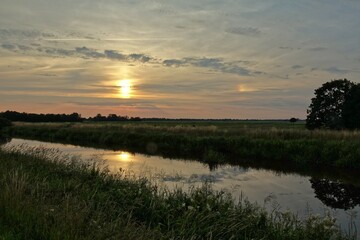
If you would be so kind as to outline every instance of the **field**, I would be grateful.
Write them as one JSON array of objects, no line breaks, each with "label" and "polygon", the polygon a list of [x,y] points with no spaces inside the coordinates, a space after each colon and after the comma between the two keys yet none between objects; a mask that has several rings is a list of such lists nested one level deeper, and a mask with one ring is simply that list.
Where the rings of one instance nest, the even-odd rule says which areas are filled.
[{"label": "field", "polygon": [[245,201],[235,204],[227,194],[213,191],[207,184],[200,188],[192,189],[187,193],[180,190],[174,192],[159,188],[147,179],[130,177],[124,171],[111,176],[98,165],[90,163],[86,164],[55,151],[42,148],[30,148],[26,149],[14,148],[0,151],[1,174],[0,185],[0,239],[7,239],[321,239],[355,239],[341,233],[334,223],[335,219],[329,216],[322,217],[310,215],[303,220],[288,212],[282,213],[274,210],[271,214],[265,212],[262,208]]}]

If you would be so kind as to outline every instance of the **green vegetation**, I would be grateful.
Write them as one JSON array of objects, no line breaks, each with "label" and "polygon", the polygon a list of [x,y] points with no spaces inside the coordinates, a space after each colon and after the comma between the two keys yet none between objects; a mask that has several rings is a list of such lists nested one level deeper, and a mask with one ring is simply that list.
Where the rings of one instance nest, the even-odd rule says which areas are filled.
[{"label": "green vegetation", "polygon": [[335,80],[325,83],[319,88],[315,90],[315,97],[313,98],[308,110],[308,115],[306,121],[306,127],[311,130],[320,128],[331,129],[360,129],[360,84],[356,84],[346,79]]},{"label": "green vegetation", "polygon": [[12,125],[11,121],[7,120],[9,119],[4,118],[0,118],[0,130],[6,127],[8,127]]},{"label": "green vegetation", "polygon": [[10,138],[9,138],[8,134],[7,134],[3,132],[4,130],[5,129],[11,126],[12,126],[12,122],[5,118],[1,118],[0,116],[0,145],[9,141]]},{"label": "green vegetation", "polygon": [[355,237],[346,236],[334,225],[335,219],[329,216],[321,217],[310,215],[302,221],[290,213],[273,212],[269,214],[259,207],[244,201],[236,205],[226,193],[213,191],[206,183],[202,188],[192,189],[187,193],[180,190],[174,191],[162,190],[144,178],[132,178],[121,172],[112,176],[95,163],[85,163],[60,154],[56,151],[42,148],[26,148],[21,146],[17,148],[0,149],[0,222],[0,239],[190,239],[348,239],[355,239]]},{"label": "green vegetation", "polygon": [[279,164],[286,166],[291,166],[299,170],[312,168],[317,169],[331,168],[360,169],[360,133],[356,131],[329,131],[325,130],[313,131],[306,130],[303,123],[291,123],[287,121],[282,123],[275,122],[273,126],[267,122],[263,123],[259,122],[211,122],[189,123],[185,122],[155,123],[80,123],[38,124],[17,124],[11,129],[13,137],[18,137],[50,141],[55,141],[90,146],[117,149],[125,149],[144,153],[161,155],[171,157],[194,159],[210,164],[228,163],[235,164],[260,164],[264,166]]}]

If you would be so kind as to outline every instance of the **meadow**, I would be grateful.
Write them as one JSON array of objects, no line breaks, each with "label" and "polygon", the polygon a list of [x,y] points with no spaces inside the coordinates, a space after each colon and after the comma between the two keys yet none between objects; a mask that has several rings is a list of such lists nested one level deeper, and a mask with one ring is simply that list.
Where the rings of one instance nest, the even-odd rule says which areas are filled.
[{"label": "meadow", "polygon": [[170,121],[150,122],[132,122],[98,123],[94,122],[76,123],[16,123],[10,130],[11,135],[15,137],[67,143],[112,149],[125,149],[130,151],[160,155],[168,157],[192,159],[213,165],[225,163],[236,164],[247,164],[257,166],[271,166],[280,165],[298,170],[311,169],[337,169],[356,170],[360,169],[360,131],[338,131],[322,130],[310,131],[305,129],[304,122],[292,123],[284,121]]},{"label": "meadow", "polygon": [[305,218],[301,219],[289,212],[275,211],[268,213],[260,207],[246,201],[234,202],[229,194],[212,190],[210,185],[206,184],[199,188],[192,188],[187,192],[180,190],[170,191],[159,187],[147,179],[130,175],[123,171],[111,175],[97,161],[85,163],[77,159],[46,148],[20,146],[12,148],[1,148],[0,153],[0,191],[0,239],[320,239],[355,239],[355,236],[346,235],[335,224],[335,219],[328,215],[324,217],[310,214]]}]

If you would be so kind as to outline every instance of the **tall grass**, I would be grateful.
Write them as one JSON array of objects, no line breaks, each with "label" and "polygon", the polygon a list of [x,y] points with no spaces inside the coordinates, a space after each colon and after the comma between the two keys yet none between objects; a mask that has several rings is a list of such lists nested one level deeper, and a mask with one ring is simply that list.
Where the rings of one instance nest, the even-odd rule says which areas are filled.
[{"label": "tall grass", "polygon": [[207,184],[199,188],[192,188],[189,192],[162,190],[146,179],[130,177],[122,172],[111,175],[102,167],[94,163],[87,164],[58,152],[41,148],[21,148],[0,149],[0,225],[0,238],[5,239],[321,239],[355,239],[342,233],[330,216],[323,217],[311,216],[302,220],[289,213],[274,212],[268,215],[264,209],[245,201],[235,204],[228,193],[214,191]]},{"label": "tall grass", "polygon": [[192,125],[178,125],[172,126],[156,124],[91,124],[82,123],[78,124],[27,124],[15,125],[12,129],[13,136],[34,139],[66,142],[74,144],[89,145],[117,149],[121,148],[151,154],[158,154],[170,157],[192,158],[209,164],[230,163],[256,163],[261,162],[268,165],[275,162],[293,166],[300,169],[309,167],[324,168],[360,169],[360,133],[356,131],[311,131],[285,128],[281,129],[273,127],[265,128],[248,128],[243,126],[237,128],[223,127],[215,125],[200,126]]}]

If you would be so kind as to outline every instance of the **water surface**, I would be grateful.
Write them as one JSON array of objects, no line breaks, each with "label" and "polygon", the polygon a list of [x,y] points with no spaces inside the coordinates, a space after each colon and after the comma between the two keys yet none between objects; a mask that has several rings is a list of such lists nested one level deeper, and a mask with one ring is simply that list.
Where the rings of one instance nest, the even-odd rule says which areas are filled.
[{"label": "water surface", "polygon": [[292,173],[286,174],[264,169],[245,168],[240,166],[222,165],[210,170],[209,166],[199,162],[179,159],[169,159],[156,156],[149,156],[142,154],[136,154],[124,151],[116,151],[61,144],[19,139],[13,139],[6,146],[25,144],[31,146],[42,146],[48,148],[55,148],[65,153],[78,156],[85,160],[94,158],[104,160],[111,172],[116,172],[120,169],[131,172],[136,175],[149,177],[169,188],[181,187],[187,190],[189,186],[200,185],[205,181],[213,183],[213,189],[229,191],[235,199],[246,198],[252,202],[256,202],[270,210],[277,209],[296,213],[300,216],[305,216],[310,212],[323,215],[327,210],[338,219],[338,223],[347,231],[351,218],[360,231],[360,217],[354,218],[354,214],[359,213],[360,207],[360,186],[343,182],[338,180],[299,175]]}]

